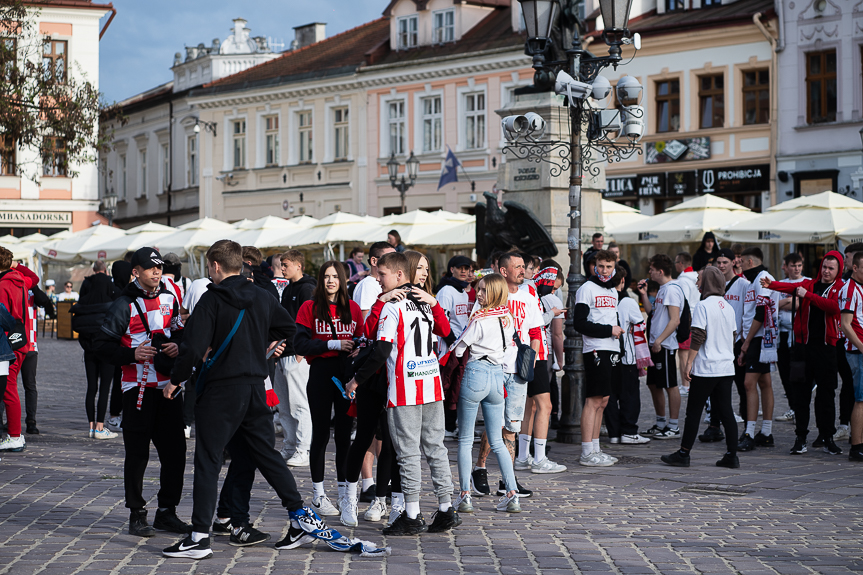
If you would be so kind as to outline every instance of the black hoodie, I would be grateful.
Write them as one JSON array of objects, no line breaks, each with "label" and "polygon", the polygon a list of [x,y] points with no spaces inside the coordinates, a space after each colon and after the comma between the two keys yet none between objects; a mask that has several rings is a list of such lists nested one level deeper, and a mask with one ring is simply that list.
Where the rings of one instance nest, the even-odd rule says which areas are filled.
[{"label": "black hoodie", "polygon": [[[697,272],[703,269],[708,265],[714,262],[719,255],[720,249],[716,241],[715,235],[711,232],[706,232],[703,237],[701,245],[693,257],[693,270]],[[713,240],[714,244],[712,251],[708,252],[705,248],[705,244],[708,239]]]},{"label": "black hoodie", "polygon": [[236,333],[207,376],[206,386],[221,385],[262,385],[269,374],[266,357],[266,350],[270,342],[286,339],[287,347],[282,356],[294,355],[292,344],[296,326],[288,312],[273,298],[265,296],[261,288],[240,275],[225,278],[220,284],[210,284],[196,306],[185,327],[183,341],[171,375],[171,382],[176,385],[189,379],[193,368],[210,347],[216,351],[222,344],[235,324],[241,309],[246,311]]},{"label": "black hoodie", "polygon": [[289,313],[294,320],[300,307],[304,302],[312,299],[315,288],[317,284],[316,279],[304,273],[301,279],[290,282],[283,291],[281,301],[282,305]]},{"label": "black hoodie", "polygon": [[270,278],[261,268],[261,266],[251,266],[252,270],[254,284],[262,288],[269,293],[271,293],[279,301],[279,294],[277,289]]}]

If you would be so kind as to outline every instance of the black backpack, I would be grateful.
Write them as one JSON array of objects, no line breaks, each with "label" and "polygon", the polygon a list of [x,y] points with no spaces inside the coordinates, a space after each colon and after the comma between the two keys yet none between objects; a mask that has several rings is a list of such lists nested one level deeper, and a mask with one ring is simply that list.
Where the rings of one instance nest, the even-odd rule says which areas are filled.
[{"label": "black backpack", "polygon": [[[683,294],[684,303],[680,313],[680,322],[676,331],[676,338],[679,344],[688,340],[691,335],[691,311],[685,292]],[[683,288],[678,284],[675,284],[683,293]]]}]

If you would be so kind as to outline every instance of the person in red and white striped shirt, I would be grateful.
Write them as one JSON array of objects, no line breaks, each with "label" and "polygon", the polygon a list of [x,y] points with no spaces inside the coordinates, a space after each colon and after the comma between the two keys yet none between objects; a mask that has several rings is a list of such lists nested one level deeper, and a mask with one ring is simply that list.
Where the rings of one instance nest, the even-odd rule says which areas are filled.
[{"label": "person in red and white striped shirt", "polygon": [[850,424],[850,435],[851,449],[849,453],[849,461],[863,461],[863,250],[853,253],[852,276],[845,284],[839,294],[842,330],[846,337],[845,353],[852,372],[855,404],[852,412]]}]

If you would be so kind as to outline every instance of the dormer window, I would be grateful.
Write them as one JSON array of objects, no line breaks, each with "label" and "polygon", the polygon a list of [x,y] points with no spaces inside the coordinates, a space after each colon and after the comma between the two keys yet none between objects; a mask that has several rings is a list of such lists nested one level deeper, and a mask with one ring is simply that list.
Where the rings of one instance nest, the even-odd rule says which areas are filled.
[{"label": "dormer window", "polygon": [[666,11],[669,12],[679,10],[685,10],[685,4],[684,0],[666,0]]},{"label": "dormer window", "polygon": [[433,13],[434,21],[433,35],[434,43],[439,44],[451,42],[455,41],[454,9],[438,11]]},{"label": "dormer window", "polygon": [[402,49],[415,48],[418,44],[418,15],[410,15],[412,16],[403,17],[398,19],[398,48]]}]

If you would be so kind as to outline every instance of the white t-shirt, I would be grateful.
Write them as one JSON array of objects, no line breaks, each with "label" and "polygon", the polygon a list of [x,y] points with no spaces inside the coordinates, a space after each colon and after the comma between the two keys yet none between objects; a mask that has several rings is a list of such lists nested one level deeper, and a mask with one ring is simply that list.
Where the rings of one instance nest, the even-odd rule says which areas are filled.
[{"label": "white t-shirt", "polygon": [[383,292],[378,280],[371,276],[365,276],[357,285],[354,291],[353,300],[359,305],[361,310],[365,312],[371,309],[378,297]]},{"label": "white t-shirt", "polygon": [[79,301],[79,296],[78,292],[72,291],[68,293],[64,292],[57,293],[57,301],[72,301],[76,302]]},{"label": "white t-shirt", "polygon": [[[786,310],[779,310],[779,322],[780,332],[789,332],[793,331],[792,320],[792,312],[790,308]],[[804,276],[798,279],[794,279],[786,278],[781,282],[795,284],[810,279]],[[791,297],[791,294],[779,292],[779,300],[781,301]],[[800,304],[799,297],[796,307],[796,312],[799,312]]]},{"label": "white t-shirt", "polygon": [[726,283],[726,292],[724,298],[731,306],[736,318],[736,330],[738,340],[742,339],[742,323],[745,294],[749,284],[745,277],[740,276],[736,276],[736,278]]},{"label": "white t-shirt", "polygon": [[710,296],[697,303],[692,315],[692,328],[704,329],[707,334],[706,340],[697,353],[693,363],[692,374],[701,377],[716,377],[731,376],[735,375],[734,360],[734,338],[733,333],[736,329],[736,319],[733,309],[723,297],[717,296]]},{"label": "white t-shirt", "polygon": [[[681,314],[682,313],[685,299],[685,293],[683,288],[677,283],[672,281],[661,286],[658,291],[655,300],[650,324],[651,328],[648,337],[648,343],[652,346],[668,325],[670,317],[667,306],[676,306]],[[679,345],[676,337],[676,329],[662,342],[661,346],[666,349],[671,350],[679,349]]]},{"label": "white t-shirt", "polygon": [[455,337],[459,337],[466,326],[471,312],[471,307],[469,300],[468,293],[464,291],[459,292],[455,287],[448,285],[442,288],[437,294],[436,299],[445,311],[449,320],[452,332]]},{"label": "white t-shirt", "polygon": [[201,297],[206,292],[211,281],[209,278],[202,278],[193,281],[186,292],[182,305],[190,314],[193,312],[194,308]]},{"label": "white t-shirt", "polygon": [[[545,325],[545,320],[543,317],[543,309],[538,296],[535,285],[533,281],[525,282],[519,286],[519,291],[525,292],[533,301],[539,314],[542,327]],[[537,355],[537,360],[543,360],[547,359],[548,352],[548,348],[545,344],[544,337],[541,337],[539,349]],[[524,340],[526,344],[529,341]]]},{"label": "white t-shirt", "polygon": [[620,327],[624,330],[624,347],[623,364],[628,365],[636,365],[635,350],[635,346],[631,328],[644,322],[644,317],[638,305],[635,300],[629,297],[621,297],[618,303],[618,315],[620,323]]},{"label": "white t-shirt", "polygon": [[[587,320],[592,323],[610,326],[619,326],[617,309],[618,299],[618,293],[616,289],[610,288],[604,288],[591,281],[586,281],[578,290],[576,294],[576,307],[580,304],[586,305],[589,309]],[[583,353],[588,353],[598,350],[620,352],[620,341],[614,337],[598,338],[583,334]]]},{"label": "white t-shirt", "polygon": [[461,335],[460,340],[455,349],[455,355],[461,357],[464,353],[466,348],[470,347],[469,362],[477,361],[484,357],[491,363],[498,365],[504,364],[507,349],[515,346],[513,339],[514,330],[513,319],[511,315],[478,318],[470,323]]},{"label": "white t-shirt", "polygon": [[[557,357],[555,357],[552,338],[552,331],[551,324],[555,319],[559,319],[563,320],[563,315],[552,318],[551,322],[543,326],[544,342],[545,347],[548,351],[548,357],[553,364],[553,369],[557,370],[561,369],[557,361]],[[546,312],[554,308],[564,309],[564,305],[560,298],[552,292],[540,298],[543,307]]]},{"label": "white t-shirt", "polygon": [[[756,277],[754,281],[747,286],[744,299],[744,307],[742,325],[743,332],[741,337],[744,339],[748,336],[750,328],[755,317],[757,306],[769,303],[770,310],[765,312],[773,316],[769,318],[765,316],[764,324],[772,320],[772,325],[776,325],[778,321],[777,305],[778,299],[778,294],[772,290],[761,286],[761,278],[766,277],[771,282],[775,281],[772,275],[763,269]],[[763,324],[755,334],[754,337],[763,337],[764,333],[764,326]]]},{"label": "white t-shirt", "polygon": [[[520,289],[513,293],[509,293],[507,303],[515,322],[515,327],[522,343],[530,345],[530,340],[529,330],[543,327],[542,316],[539,309],[537,298],[524,290]],[[516,366],[517,346],[507,347],[504,364],[504,372],[509,373],[516,373]]]}]

